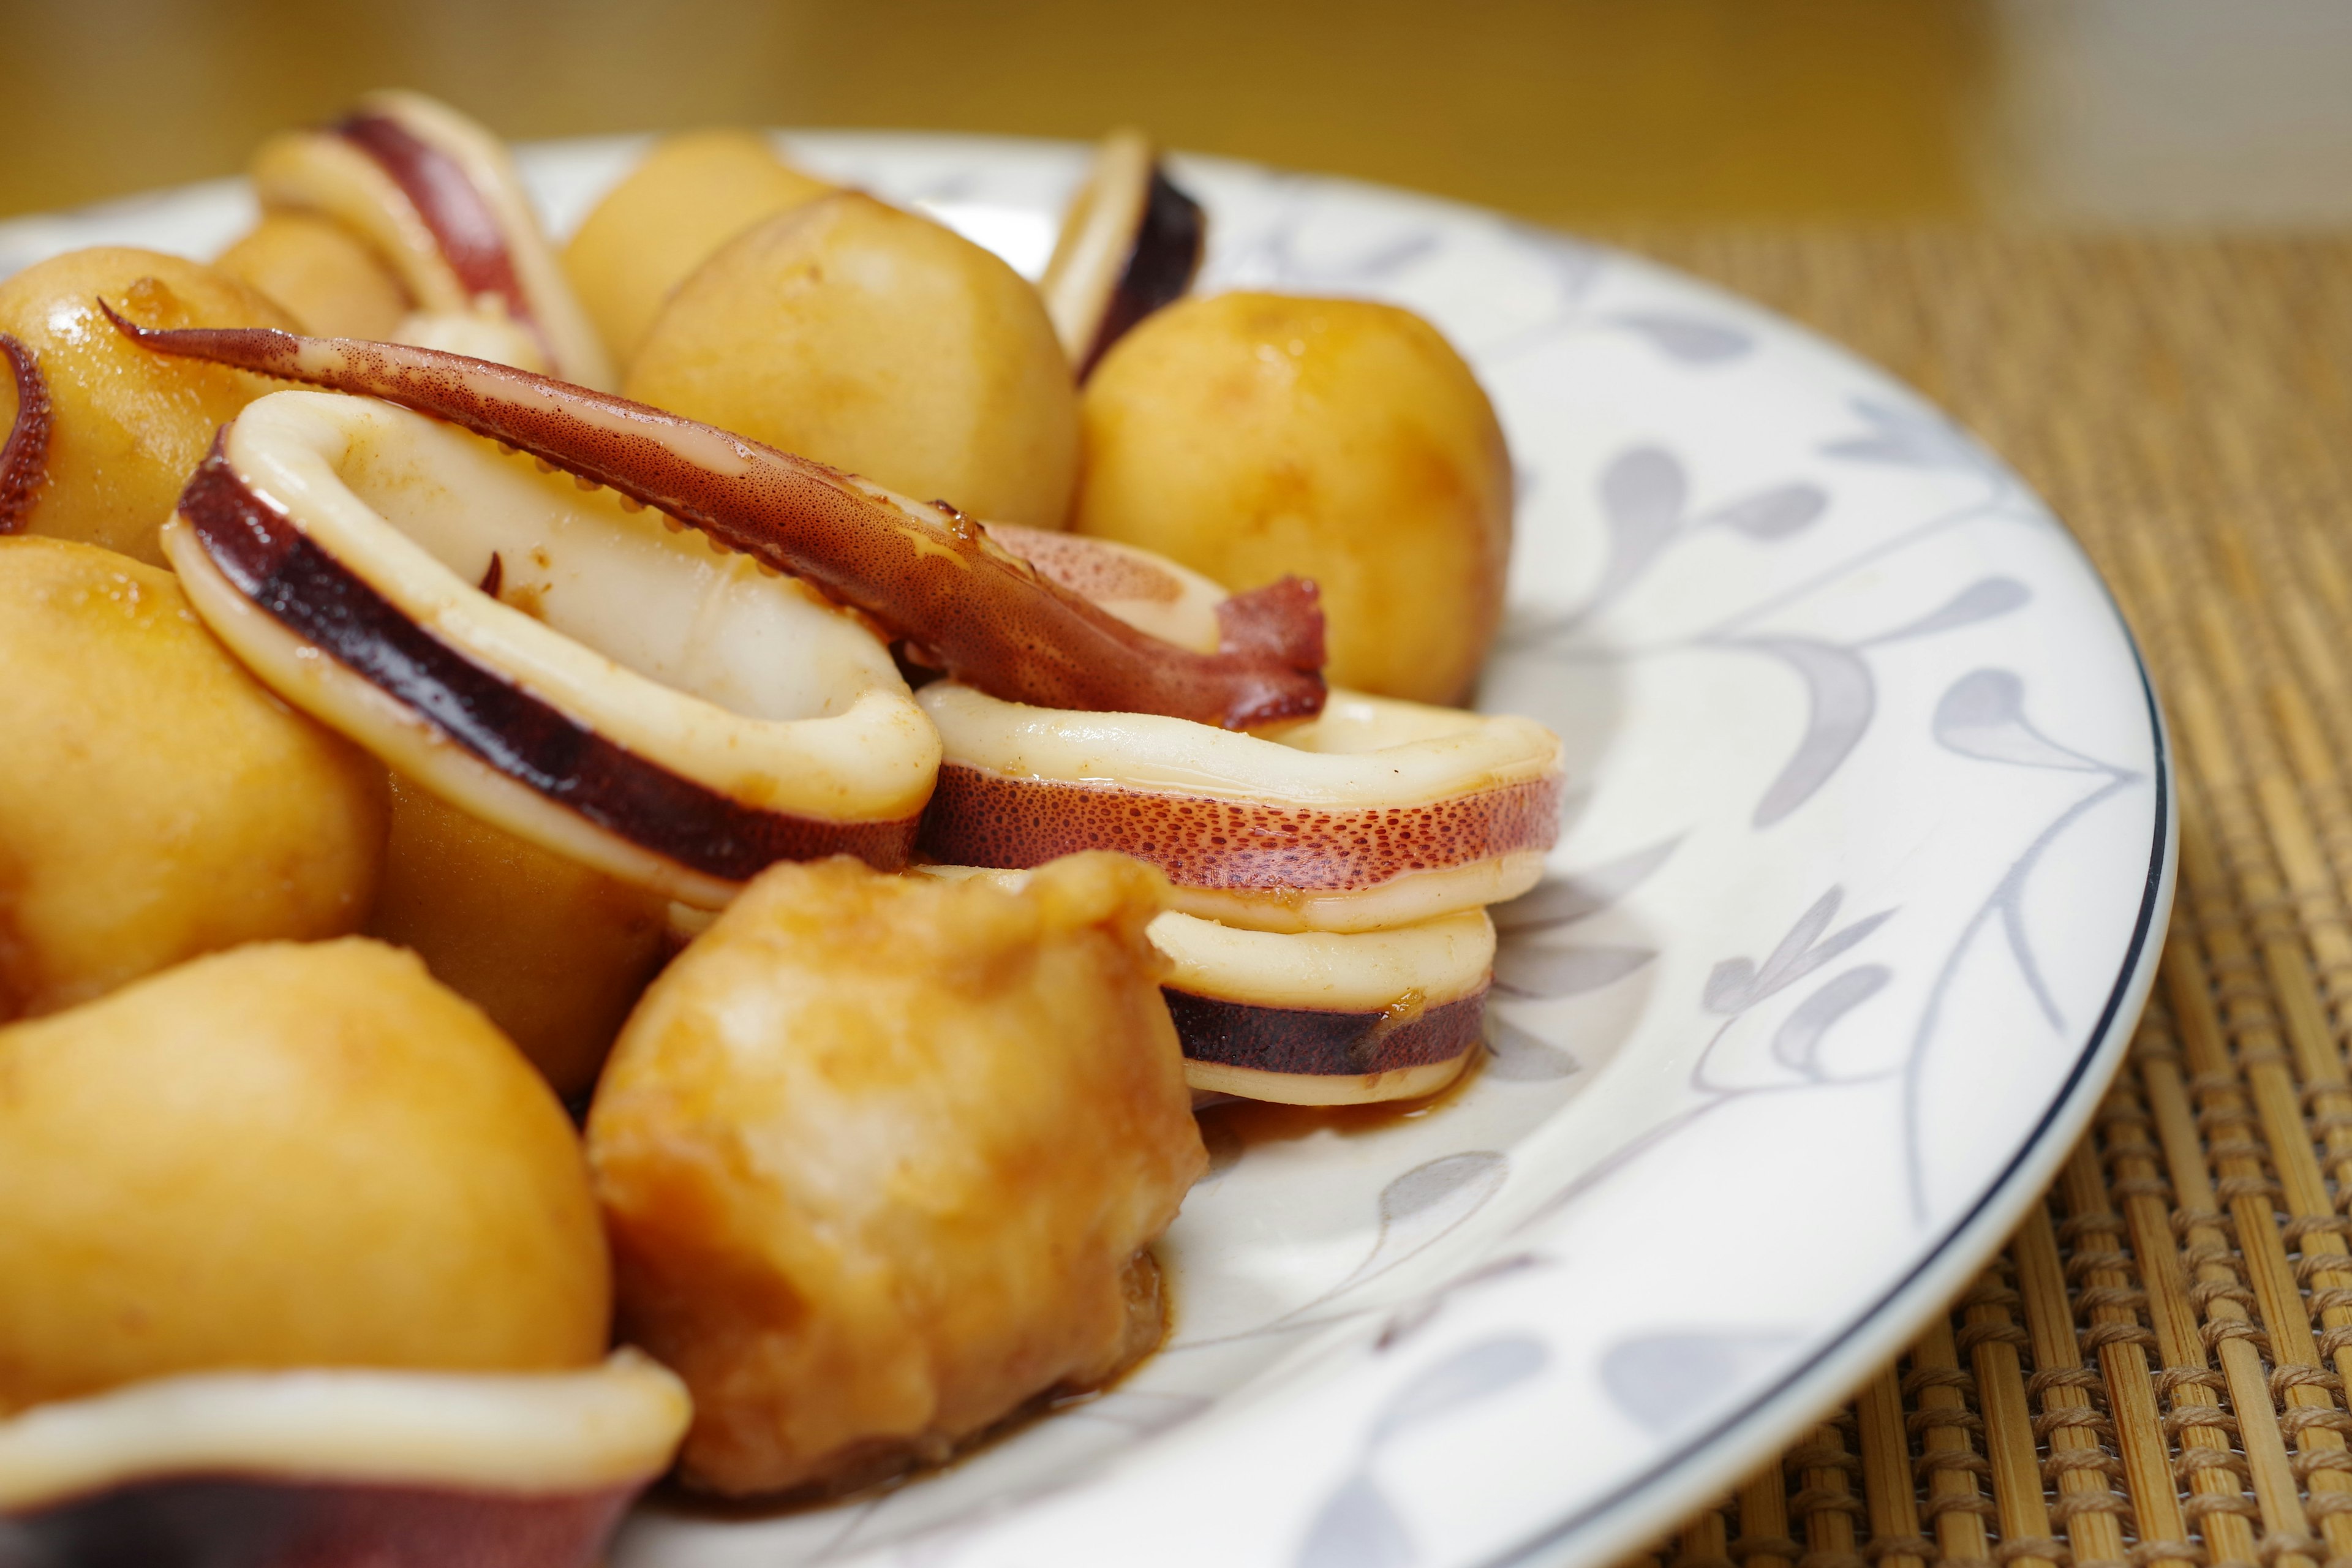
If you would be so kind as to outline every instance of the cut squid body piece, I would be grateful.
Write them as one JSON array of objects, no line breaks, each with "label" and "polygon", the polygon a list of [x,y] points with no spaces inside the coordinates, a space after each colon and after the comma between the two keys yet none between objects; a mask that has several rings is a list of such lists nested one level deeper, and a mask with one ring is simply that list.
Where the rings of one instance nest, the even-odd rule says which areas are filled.
[{"label": "cut squid body piece", "polygon": [[469,331],[449,319],[482,315],[516,327],[538,353],[527,369],[545,370],[578,384],[606,389],[616,382],[609,357],[544,237],[509,153],[486,128],[432,99],[394,90],[364,96],[348,115],[330,126],[279,135],[262,145],[251,168],[255,190],[265,212],[307,212],[331,218],[365,239],[395,270],[421,312],[404,329],[430,346],[455,347],[458,336],[475,344],[512,341],[484,329]]},{"label": "cut squid body piece", "polygon": [[[1187,1084],[1197,1092],[1316,1107],[1422,1098],[1444,1089],[1463,1071],[1479,1048],[1496,943],[1494,928],[1484,910],[1472,910],[1389,930],[1362,932],[1270,932],[1234,927],[1171,910],[1156,917],[1146,932],[1167,965],[1161,989],[1184,1052]],[[916,869],[947,880],[982,879],[1015,892],[1026,883],[1024,871],[926,863]]]},{"label": "cut squid body piece", "polygon": [[425,1568],[493,1561],[509,1568],[590,1568],[630,1500],[667,1469],[690,1419],[690,1400],[678,1378],[637,1352],[623,1349],[600,1366],[557,1373],[447,1373],[352,1369],[204,1373],[152,1379],[84,1397],[40,1405],[0,1423],[0,1555],[34,1563],[80,1562],[100,1542],[105,1560],[173,1568],[229,1562],[325,1568]]},{"label": "cut squid body piece", "polygon": [[1269,931],[1369,931],[1423,921],[1513,898],[1534,885],[1557,832],[1563,780],[1559,738],[1534,721],[1452,710],[1333,690],[1317,719],[1259,733],[1237,733],[1165,716],[1049,710],[1004,701],[953,681],[939,681],[917,693],[945,746],[937,790],[923,820],[922,851],[941,862],[1019,869],[1083,848],[1118,849],[1160,867],[1173,883],[1176,909],[1226,924]]},{"label": "cut squid body piece", "polygon": [[1058,335],[1081,382],[1114,342],[1146,316],[1186,294],[1205,250],[1206,217],[1199,204],[1167,177],[1156,148],[1139,131],[1115,131],[1097,143],[1089,169],[1067,211],[1039,288]]},{"label": "cut squid body piece", "polygon": [[1478,1049],[1496,938],[1486,912],[1473,910],[1408,926],[1359,933],[1256,931],[1231,927],[1173,910],[1160,915],[1147,933],[1172,966],[1162,989],[1186,1054],[1187,1081],[1194,1089],[1301,1105],[1335,1105],[1420,1098],[1442,1089],[1460,1074]]},{"label": "cut squid body piece", "polygon": [[904,864],[935,773],[940,744],[878,638],[798,581],[770,574],[650,512],[498,452],[489,443],[380,402],[292,391],[257,402],[231,426],[188,485],[164,544],[199,615],[262,681],[444,799],[542,847],[686,903],[716,908],[771,862],[847,852],[883,868]]}]

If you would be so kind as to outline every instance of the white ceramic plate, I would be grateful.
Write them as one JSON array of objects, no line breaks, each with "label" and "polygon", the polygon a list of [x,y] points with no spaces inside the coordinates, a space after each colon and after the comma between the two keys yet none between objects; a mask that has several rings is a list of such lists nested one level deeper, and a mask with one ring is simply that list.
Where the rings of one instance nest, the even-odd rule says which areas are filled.
[{"label": "white ceramic plate", "polygon": [[[1178,1311],[1169,1347],[1112,1394],[1054,1415],[946,1471],[866,1501],[762,1520],[643,1510],[616,1546],[614,1568],[856,1563],[1368,1568],[1605,1562],[1728,1486],[1892,1353],[2003,1237],[2082,1130],[2146,995],[2169,903],[2173,833],[2164,739],[2142,668],[2103,586],[2069,535],[1999,461],[1886,376],[1755,308],[1639,261],[1461,206],[1341,182],[1188,159],[1179,172],[1213,215],[1207,287],[1373,295],[1424,312],[1469,356],[1498,405],[1522,473],[1509,629],[1483,684],[1483,705],[1538,716],[1568,739],[1571,796],[1549,880],[1504,910],[1490,1060],[1466,1093],[1423,1118],[1222,1147],[1166,1242]],[[1069,146],[930,136],[814,134],[786,138],[804,163],[933,212],[1034,273],[1083,153]],[[241,184],[226,182],[0,227],[0,274],[70,246],[124,241],[210,256],[251,218]],[[561,233],[643,145],[618,139],[529,149],[525,165]]]}]

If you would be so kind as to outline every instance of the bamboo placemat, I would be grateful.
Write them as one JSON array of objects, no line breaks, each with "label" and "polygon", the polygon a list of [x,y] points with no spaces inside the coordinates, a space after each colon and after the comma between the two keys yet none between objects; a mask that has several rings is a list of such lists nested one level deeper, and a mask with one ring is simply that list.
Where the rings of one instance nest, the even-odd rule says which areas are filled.
[{"label": "bamboo placemat", "polygon": [[2026,1568],[2352,1568],[2352,1082],[2345,1045],[2352,1016],[2352,237],[2080,239],[1902,232],[1807,235],[1633,234],[1612,237],[1732,287],[1842,339],[1925,389],[2012,461],[2072,525],[2115,588],[2157,678],[2180,759],[2181,892],[2156,992],[2121,1077],[2057,1184],[1979,1280],[1898,1359],[1719,1507],[1699,1514],[1644,1561],[1660,1568],[1904,1568],[1993,1563]]}]

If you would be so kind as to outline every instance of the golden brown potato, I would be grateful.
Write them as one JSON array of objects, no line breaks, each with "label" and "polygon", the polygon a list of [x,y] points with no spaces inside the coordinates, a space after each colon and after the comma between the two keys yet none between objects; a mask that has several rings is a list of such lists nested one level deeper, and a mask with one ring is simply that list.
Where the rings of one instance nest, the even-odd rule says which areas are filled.
[{"label": "golden brown potato", "polygon": [[416,951],[436,978],[481,1007],[540,1069],[559,1094],[569,1098],[589,1089],[617,1032],[667,951],[667,901],[539,848],[478,819],[394,775],[391,825],[383,877],[367,933]]},{"label": "golden brown potato", "polygon": [[1510,542],[1512,479],[1505,441],[1490,405],[1465,363],[1435,330],[1412,312],[1374,302],[1237,293],[1181,301],[1150,316],[1106,355],[1085,387],[1082,478],[1072,525],[1078,531],[1155,550],[1238,590],[1292,573],[1318,581],[1328,619],[1330,681],[1355,689],[1438,704],[1462,701],[1484,659],[1499,618]]},{"label": "golden brown potato", "polygon": [[834,190],[833,185],[792,167],[777,156],[766,137],[750,130],[711,130],[664,138],[593,210],[573,235],[561,258],[572,288],[616,362],[625,369],[669,295],[693,270],[728,241],[762,220]]},{"label": "golden brown potato", "polygon": [[200,953],[262,939],[334,937],[359,928],[375,891],[387,812],[381,768],[369,757],[268,693],[198,623],[173,574],[87,545],[27,537],[0,540],[0,1019],[54,1011]]},{"label": "golden brown potato", "polygon": [[938,224],[845,191],[807,203],[740,235],[678,286],[631,365],[624,390],[631,396],[862,475],[918,500],[943,499],[982,519],[1057,529],[1065,525],[1077,451],[1076,395],[1070,367],[1035,289],[997,258]]},{"label": "golden brown potato", "polygon": [[932,1458],[1049,1387],[1099,1384],[1155,1342],[1160,1325],[1155,1271],[1141,1249],[1165,1227],[1205,1161],[1145,926],[1160,908],[1166,884],[1140,863],[1099,852],[1055,861],[1032,874],[1024,890],[876,873],[846,858],[766,870],[649,990],[608,1063],[589,1121],[591,1161],[614,1247],[622,1331],[685,1377],[698,1406],[682,1462],[689,1484],[731,1495],[853,1483]]},{"label": "golden brown potato", "polygon": [[98,309],[100,296],[138,324],[155,327],[260,326],[296,330],[295,320],[244,282],[215,268],[153,251],[100,247],[72,252],[26,268],[0,284],[0,331],[13,334],[29,349],[47,381],[54,410],[45,479],[34,500],[25,531],[105,546],[154,565],[163,560],[155,536],[220,426],[277,384],[263,377],[143,350],[117,331]]},{"label": "golden brown potato", "polygon": [[363,240],[331,220],[304,212],[267,213],[255,227],[215,258],[215,268],[246,282],[288,311],[310,334],[389,341],[412,305],[399,278]]},{"label": "golden brown potato", "polygon": [[190,1369],[332,1366],[465,1370],[539,1370],[593,1365],[605,1352],[610,1295],[607,1260],[576,1135],[546,1086],[478,1011],[432,982],[415,956],[356,938],[325,944],[264,943],[193,963],[59,1016],[0,1030],[0,1413]]}]

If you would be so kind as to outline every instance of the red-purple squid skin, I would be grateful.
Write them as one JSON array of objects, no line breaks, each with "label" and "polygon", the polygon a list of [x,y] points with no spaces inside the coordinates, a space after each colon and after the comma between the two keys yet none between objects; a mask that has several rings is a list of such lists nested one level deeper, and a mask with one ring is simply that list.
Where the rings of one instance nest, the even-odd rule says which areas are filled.
[{"label": "red-purple squid skin", "polygon": [[348,116],[327,130],[367,155],[407,197],[434,238],[442,258],[471,296],[491,295],[537,340],[552,363],[552,352],[524,289],[509,245],[488,202],[457,160],[418,135],[394,114],[365,113]]},{"label": "red-purple squid skin", "polygon": [[55,1508],[0,1520],[0,1561],[17,1568],[592,1568],[641,1482],[542,1496],[470,1491],[450,1487],[380,1485],[225,1475],[135,1480],[92,1497],[63,1500]]},{"label": "red-purple squid skin", "polygon": [[934,503],[911,516],[837,470],[656,408],[488,362],[406,345],[302,337],[267,329],[144,329],[100,304],[119,329],[149,349],[392,402],[520,449],[696,527],[721,545],[804,579],[910,645],[919,661],[1003,700],[1055,709],[1162,714],[1237,730],[1319,713],[1324,700],[1322,618],[1313,584],[1287,578],[1228,603],[1221,651],[1203,655],[1146,635],[1043,577],[950,506]]},{"label": "red-purple squid skin", "polygon": [[47,451],[52,425],[52,409],[46,381],[29,350],[11,334],[0,333],[0,359],[5,359],[15,384],[18,406],[5,443],[0,445],[0,536],[20,532],[32,505],[33,496],[44,478]]}]

